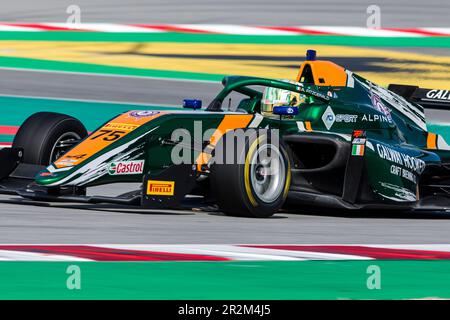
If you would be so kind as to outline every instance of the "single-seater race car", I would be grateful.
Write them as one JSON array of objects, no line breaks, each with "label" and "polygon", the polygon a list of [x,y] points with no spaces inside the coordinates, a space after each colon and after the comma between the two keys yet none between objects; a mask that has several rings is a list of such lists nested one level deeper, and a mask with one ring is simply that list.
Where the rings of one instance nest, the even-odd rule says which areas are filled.
[{"label": "single-seater race car", "polygon": [[[0,150],[0,193],[16,195],[37,201],[55,201],[135,205],[147,208],[178,208],[192,195],[202,196],[205,202],[217,204],[225,214],[254,217],[270,217],[287,202],[298,208],[307,205],[322,208],[356,209],[445,210],[450,209],[450,147],[441,136],[427,131],[423,107],[447,108],[450,100],[441,98],[449,92],[393,84],[385,89],[329,61],[316,60],[314,51],[310,49],[295,81],[235,76],[223,78],[224,87],[203,111],[200,100],[184,100],[184,109],[174,111],[162,110],[133,110],[119,114],[89,135],[81,122],[71,116],[47,112],[35,113],[22,124],[11,147]],[[118,196],[86,196],[86,189],[93,186],[123,182],[142,182],[141,188]]]}]

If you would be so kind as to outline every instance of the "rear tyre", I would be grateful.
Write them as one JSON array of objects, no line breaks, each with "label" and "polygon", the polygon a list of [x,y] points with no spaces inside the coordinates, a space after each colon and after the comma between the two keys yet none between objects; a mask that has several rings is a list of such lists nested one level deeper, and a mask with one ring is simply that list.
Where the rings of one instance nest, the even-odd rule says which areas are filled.
[{"label": "rear tyre", "polygon": [[87,137],[87,131],[83,124],[78,120],[70,116],[62,114],[49,112],[42,112],[34,114],[25,120],[15,137],[13,143],[13,147],[18,147],[23,148],[24,152],[23,163],[39,165],[48,165],[60,157],[70,149],[72,148],[73,143]]},{"label": "rear tyre", "polygon": [[[227,160],[234,158],[233,163],[215,164],[211,165],[211,187],[218,205],[225,214],[235,216],[264,218],[271,216],[279,210],[285,201],[290,186],[291,174],[291,162],[287,148],[281,140],[271,141],[269,130],[246,130],[246,140],[242,147],[239,143],[232,142],[232,147],[229,140],[234,141],[231,137],[234,133],[229,131],[216,147],[215,159]],[[217,157],[217,150],[224,154]],[[233,156],[229,158],[229,152],[234,152]]]}]

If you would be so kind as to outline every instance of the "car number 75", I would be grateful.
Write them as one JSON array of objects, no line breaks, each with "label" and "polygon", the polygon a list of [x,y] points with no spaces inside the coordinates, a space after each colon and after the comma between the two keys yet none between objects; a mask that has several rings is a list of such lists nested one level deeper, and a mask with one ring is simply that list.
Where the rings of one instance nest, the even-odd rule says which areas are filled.
[{"label": "car number 75", "polygon": [[102,137],[102,140],[110,142],[114,141],[122,137],[122,136],[127,133],[123,131],[105,130],[103,129],[97,132],[98,134],[93,135],[90,140],[95,140]]}]

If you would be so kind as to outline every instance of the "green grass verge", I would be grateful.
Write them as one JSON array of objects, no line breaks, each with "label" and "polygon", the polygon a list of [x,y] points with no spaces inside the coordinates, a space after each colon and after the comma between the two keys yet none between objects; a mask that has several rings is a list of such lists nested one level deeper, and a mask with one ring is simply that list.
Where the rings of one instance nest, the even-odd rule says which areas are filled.
[{"label": "green grass verge", "polygon": [[6,32],[0,32],[0,40],[23,40],[46,41],[108,41],[131,42],[180,42],[203,43],[238,43],[261,44],[312,44],[360,46],[417,47],[450,48],[450,37],[369,37],[322,35],[322,36],[307,35],[289,36],[268,36],[246,35],[204,34],[174,33],[112,33],[90,32],[68,32],[62,31],[40,32]]},{"label": "green grass verge", "polygon": [[[404,299],[437,297],[450,299],[450,261],[271,261],[261,262],[130,262],[126,263],[88,262],[67,263],[59,262],[0,262],[0,299]],[[66,272],[67,267],[72,264],[79,266],[81,271],[81,290],[68,290],[66,284],[69,276]],[[366,271],[370,265],[377,265],[381,272],[381,289],[368,289],[367,282],[369,275]]]}]

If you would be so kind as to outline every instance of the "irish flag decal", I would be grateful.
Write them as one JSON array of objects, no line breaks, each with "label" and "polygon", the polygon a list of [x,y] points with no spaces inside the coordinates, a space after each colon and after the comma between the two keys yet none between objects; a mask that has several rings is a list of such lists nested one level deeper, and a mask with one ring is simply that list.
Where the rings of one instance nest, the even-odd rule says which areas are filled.
[{"label": "irish flag decal", "polygon": [[363,144],[353,144],[352,147],[352,156],[362,156],[364,155],[364,151],[365,145]]}]

